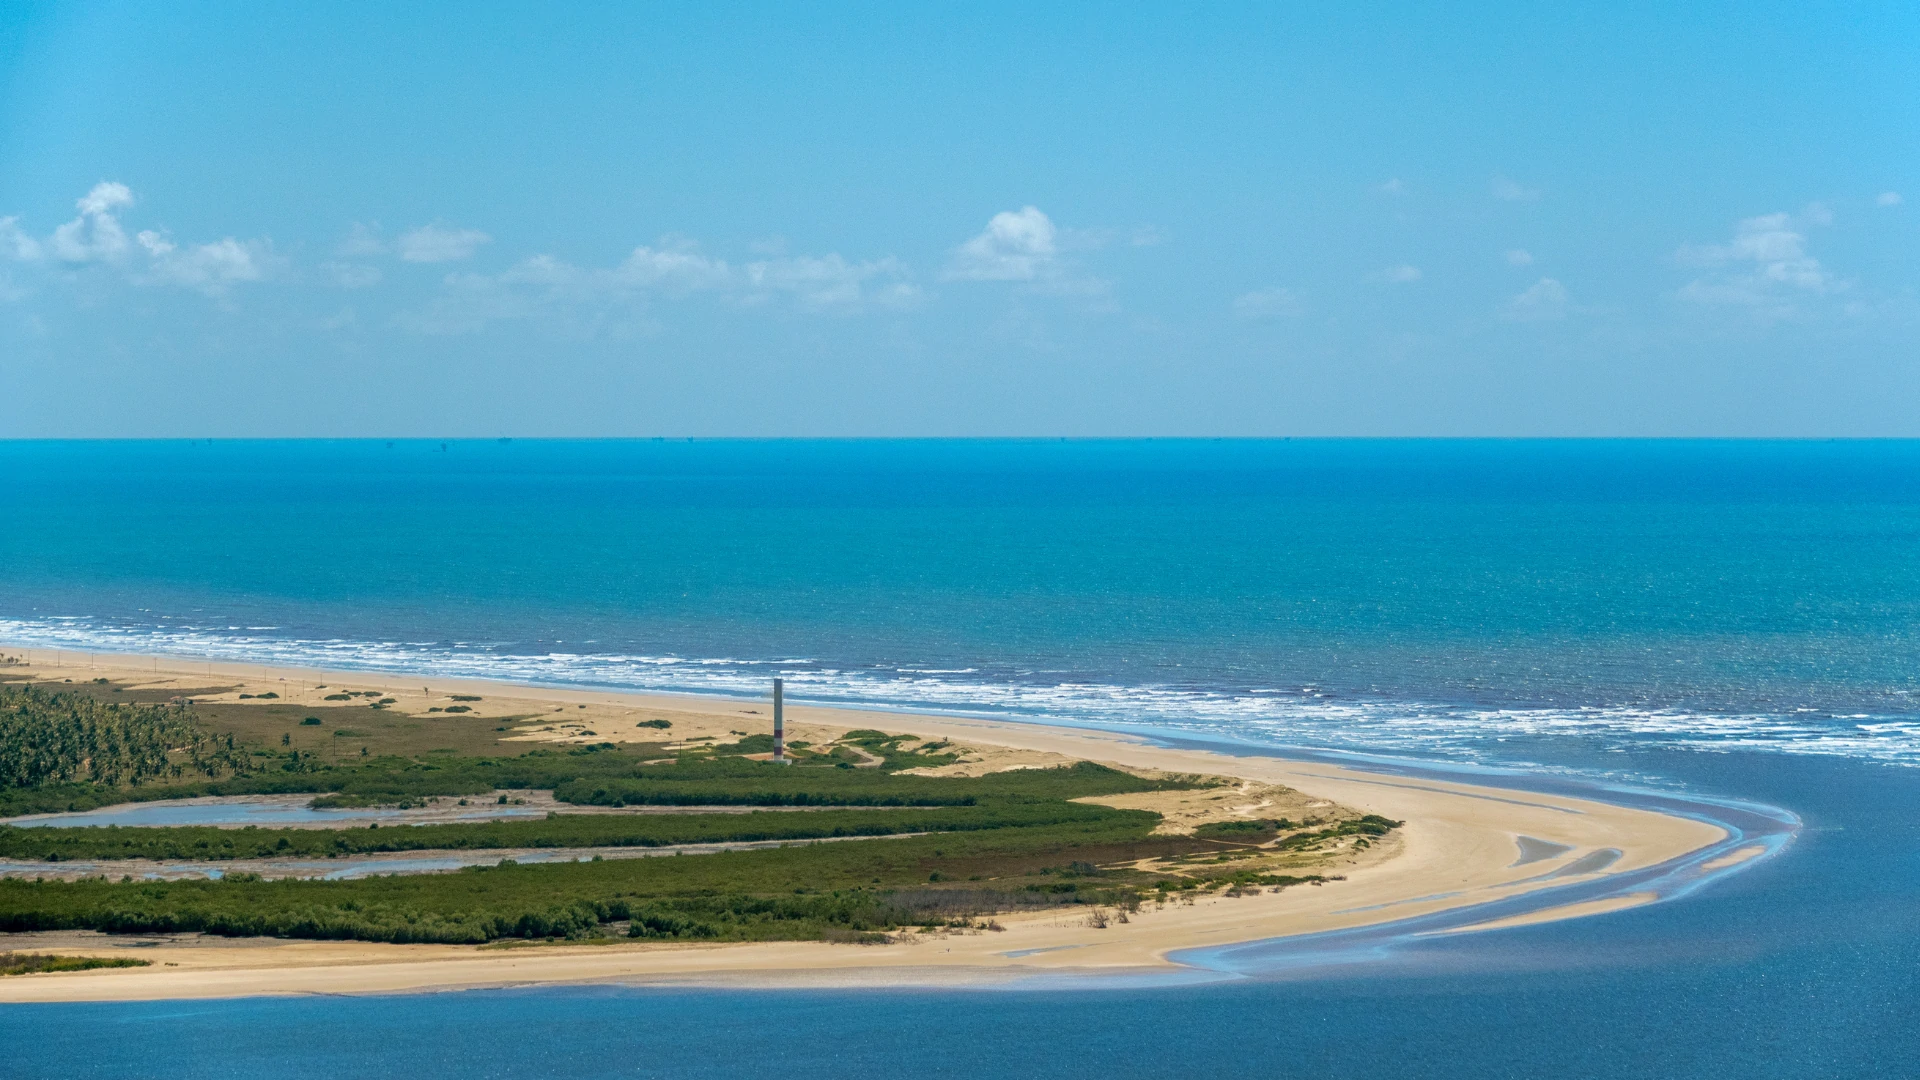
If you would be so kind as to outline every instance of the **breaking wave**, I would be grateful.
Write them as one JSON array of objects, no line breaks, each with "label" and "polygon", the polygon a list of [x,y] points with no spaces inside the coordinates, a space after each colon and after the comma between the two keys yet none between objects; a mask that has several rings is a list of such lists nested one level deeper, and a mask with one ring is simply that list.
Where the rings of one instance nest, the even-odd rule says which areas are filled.
[{"label": "breaking wave", "polygon": [[1661,746],[1704,751],[1751,750],[1846,757],[1920,767],[1920,714],[1724,713],[1626,707],[1492,708],[1432,702],[1367,699],[1308,687],[1223,690],[1171,685],[1133,685],[1053,676],[1046,672],[837,666],[806,657],[740,658],[553,651],[531,655],[480,642],[418,642],[288,638],[257,626],[150,626],[82,618],[0,619],[0,640],[15,648],[163,655],[274,666],[492,680],[537,685],[753,697],[764,694],[771,677],[783,677],[794,699],[844,706],[932,710],[1285,746],[1433,755],[1475,760],[1524,754],[1525,739],[1581,738],[1606,747]]}]

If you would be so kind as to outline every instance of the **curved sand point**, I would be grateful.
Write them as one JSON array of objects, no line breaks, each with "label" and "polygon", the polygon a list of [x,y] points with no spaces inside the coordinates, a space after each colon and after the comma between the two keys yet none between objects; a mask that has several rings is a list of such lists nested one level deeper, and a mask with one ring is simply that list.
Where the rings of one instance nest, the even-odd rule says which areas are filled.
[{"label": "curved sand point", "polygon": [[[1194,972],[1167,957],[1180,950],[1368,926],[1512,898],[1532,891],[1654,867],[1728,839],[1728,831],[1707,822],[1585,798],[1371,772],[1319,762],[1159,746],[1134,735],[1017,722],[788,705],[788,738],[831,737],[845,729],[876,728],[959,744],[982,766],[1018,767],[1079,758],[1136,770],[1233,776],[1254,794],[1271,785],[1406,823],[1383,848],[1325,868],[1345,880],[1236,897],[1216,896],[1144,909],[1125,921],[1091,919],[1085,910],[1001,918],[1003,932],[907,933],[888,945],[857,946],[807,942],[700,945],[628,943],[475,947],[277,940],[162,939],[137,954],[156,962],[148,968],[12,977],[0,982],[0,1001],[200,998],[303,993],[363,993],[591,981],[808,985],[957,985],[991,983],[1050,973]],[[769,720],[758,703],[683,696],[543,689],[492,683],[435,681],[434,691],[480,694],[488,711],[543,712],[557,717],[553,741],[572,741],[561,720],[612,732],[619,717],[671,715],[676,738],[733,731]],[[190,663],[170,674],[166,660],[124,660],[148,684],[178,678],[202,687],[213,677],[235,684],[232,694],[304,680],[390,691],[405,709],[408,697],[426,701],[419,678],[266,670],[253,666]],[[0,947],[125,956],[128,952],[103,935],[0,935]],[[1626,898],[1609,898],[1483,923],[1480,929],[1618,910]],[[1558,871],[1539,871],[1574,852],[1588,853]],[[1534,841],[1533,851],[1566,850],[1531,860],[1520,836]]]}]

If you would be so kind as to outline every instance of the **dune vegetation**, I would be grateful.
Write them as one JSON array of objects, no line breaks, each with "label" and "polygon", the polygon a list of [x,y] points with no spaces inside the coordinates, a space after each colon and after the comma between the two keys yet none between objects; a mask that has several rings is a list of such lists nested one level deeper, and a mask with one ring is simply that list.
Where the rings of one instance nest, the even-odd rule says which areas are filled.
[{"label": "dune vegetation", "polygon": [[[190,702],[114,702],[117,687],[2,686],[13,762],[0,791],[0,809],[13,815],[188,796],[305,793],[328,805],[415,805],[435,799],[505,800],[507,791],[550,791],[562,808],[546,818],[337,828],[103,827],[0,827],[0,858],[59,864],[112,860],[120,875],[0,880],[0,931],[80,929],[455,943],[620,937],[720,941],[788,939],[872,940],[907,927],[992,927],[994,916],[1042,907],[1084,906],[1101,919],[1223,888],[1233,894],[1321,881],[1322,853],[1374,843],[1400,823],[1368,817],[1232,822],[1176,836],[1157,832],[1160,814],[1072,800],[1209,787],[1216,778],[1140,775],[1088,762],[957,777],[918,774],[957,760],[953,749],[872,730],[850,731],[831,744],[797,747],[792,765],[762,760],[771,743],[763,734],[693,746],[662,743],[484,746],[481,753],[389,753],[333,759],[265,738],[237,739]],[[219,880],[150,880],[125,868],[188,861],[342,858],[395,851],[644,848],[751,842],[778,843],[749,850],[520,865],[509,859],[456,872],[325,880],[282,879],[237,867]],[[564,808],[714,807],[714,812],[567,813]],[[216,715],[231,718],[235,709],[287,709],[253,699]]]}]

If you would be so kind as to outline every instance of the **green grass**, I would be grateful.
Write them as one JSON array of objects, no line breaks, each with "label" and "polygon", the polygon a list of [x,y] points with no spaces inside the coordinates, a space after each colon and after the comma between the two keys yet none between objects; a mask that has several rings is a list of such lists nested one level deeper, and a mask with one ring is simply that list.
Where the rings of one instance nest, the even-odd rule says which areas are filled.
[{"label": "green grass", "polygon": [[103,958],[8,952],[0,952],[0,976],[53,972],[81,971],[85,970],[150,966],[151,961],[125,957]]},{"label": "green grass", "polygon": [[539,749],[514,758],[426,754],[416,758],[385,757],[334,765],[302,751],[253,751],[258,770],[246,775],[177,783],[149,783],[136,787],[60,783],[35,789],[0,790],[0,816],[93,809],[126,801],[256,794],[310,794],[334,796],[327,805],[375,805],[417,801],[431,797],[472,797],[504,789],[552,790],[559,800],[584,805],[687,805],[846,806],[968,805],[988,797],[1071,798],[1192,786],[1192,781],[1150,781],[1088,762],[1049,770],[1016,770],[977,778],[901,776],[886,770],[782,765],[703,751],[681,753],[674,764],[641,765],[663,753],[656,744],[635,744],[623,747],[594,746],[565,750]]},{"label": "green grass", "polygon": [[244,775],[176,782],[150,782],[138,786],[70,783],[0,790],[0,816],[88,809],[122,802],[223,795],[270,794],[340,794],[358,797],[361,805],[417,800],[430,796],[476,796],[504,788],[550,789],[572,780],[629,776],[648,753],[660,754],[658,746],[638,744],[623,750],[590,747],[561,751],[542,749],[512,757],[482,757],[451,754],[414,757],[387,756],[332,763],[316,753],[296,749],[251,749],[252,771]]},{"label": "green grass", "polygon": [[[921,921],[931,909],[947,920],[1038,903],[1118,903],[1146,882],[1126,873],[1065,878],[1049,872],[1074,862],[1103,863],[1176,854],[1194,847],[1189,839],[1148,836],[1153,815],[1119,813],[1094,820],[907,838],[662,858],[484,868],[455,873],[336,881],[0,881],[0,931],[95,929],[113,932],[198,932],[404,942],[481,942],[502,938],[575,937],[598,933],[604,923],[657,916],[687,921],[683,936],[721,940],[801,939],[880,931]],[[903,915],[899,897],[943,892],[926,884],[934,874],[963,884],[964,903],[956,906],[921,900]]]},{"label": "green grass", "polygon": [[582,805],[765,805],[810,806],[968,805],[983,799],[1017,797],[1061,799],[1192,787],[1193,781],[1148,780],[1086,761],[1053,769],[1012,770],[979,777],[902,776],[882,769],[808,768],[722,757],[709,760],[683,759],[676,764],[636,767],[624,773],[572,780],[554,787],[555,798]]},{"label": "green grass", "polygon": [[[1268,821],[1208,827],[1195,836],[1155,836],[1158,814],[1070,802],[1080,797],[1199,787],[1201,778],[1146,779],[1091,763],[963,777],[907,776],[902,770],[954,761],[950,747],[869,730],[852,732],[838,746],[798,747],[792,766],[746,759],[771,748],[769,735],[671,753],[660,743],[516,751],[456,722],[387,717],[356,705],[329,715],[328,726],[351,720],[406,751],[334,761],[331,730],[319,749],[296,742],[302,712],[296,705],[218,704],[224,730],[257,733],[204,776],[188,774],[209,756],[168,749],[164,763],[114,777],[81,770],[90,757],[63,750],[68,766],[21,773],[0,788],[0,814],[91,808],[132,799],[301,792],[335,804],[416,803],[427,798],[489,796],[502,789],[550,790],[562,801],[586,805],[806,807],[802,810],[662,815],[553,815],[541,820],[328,830],[177,828],[0,828],[0,856],[40,860],[320,857],[430,849],[647,847],[756,840],[793,841],[793,846],[700,855],[480,868],[453,873],[334,881],[266,880],[238,872],[221,881],[0,881],[0,931],[76,929],[467,943],[512,939],[590,938],[620,929],[632,936],[684,940],[866,940],[906,926],[967,925],[996,912],[1064,904],[1126,906],[1195,889],[1280,887],[1322,879],[1249,865],[1249,845],[1264,843],[1297,854],[1350,835],[1365,843],[1399,824],[1375,817],[1335,823]],[[112,697],[114,688],[88,686],[57,703],[44,690],[28,713],[87,718],[145,716],[186,745],[226,746],[206,736],[206,713]],[[1178,860],[1179,872],[1153,873],[1127,868],[1144,860]],[[849,843],[809,844],[806,840],[868,836]]]},{"label": "green grass", "polygon": [[622,920],[636,936],[723,941],[790,939],[851,940],[908,926],[968,924],[990,914],[1039,905],[1137,906],[1145,898],[1211,888],[1279,887],[1323,879],[1315,875],[1281,875],[1242,866],[1205,866],[1178,878],[1110,866],[1224,850],[1215,840],[1150,835],[1157,816],[1145,812],[1101,810],[1081,819],[904,838],[647,859],[480,868],[455,873],[336,881],[264,881],[239,875],[218,882],[0,881],[0,931],[94,929],[112,932],[180,932],[413,942],[477,943],[506,938],[580,938],[602,934]]},{"label": "green grass", "polygon": [[334,856],[415,850],[586,847],[655,847],[692,844],[880,836],[927,832],[962,832],[1023,826],[1109,820],[1145,820],[1151,828],[1152,815],[1068,802],[1027,800],[919,809],[772,811],[743,813],[647,815],[557,815],[544,819],[340,829],[282,829],[194,827],[0,827],[0,858],[58,861],[113,859],[212,860]]}]

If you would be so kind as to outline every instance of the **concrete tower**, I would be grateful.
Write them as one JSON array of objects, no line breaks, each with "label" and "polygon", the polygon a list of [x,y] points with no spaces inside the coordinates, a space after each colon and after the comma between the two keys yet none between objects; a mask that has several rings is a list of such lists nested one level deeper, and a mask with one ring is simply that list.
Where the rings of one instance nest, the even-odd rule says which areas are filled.
[{"label": "concrete tower", "polygon": [[783,707],[783,679],[775,678],[773,684],[773,760],[782,763],[786,762]]}]

